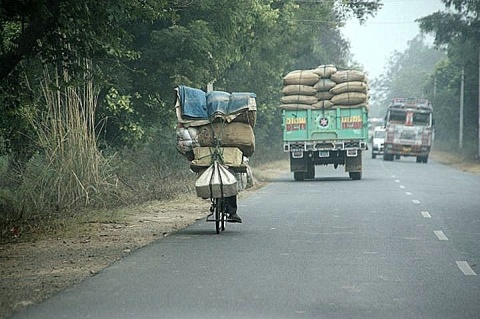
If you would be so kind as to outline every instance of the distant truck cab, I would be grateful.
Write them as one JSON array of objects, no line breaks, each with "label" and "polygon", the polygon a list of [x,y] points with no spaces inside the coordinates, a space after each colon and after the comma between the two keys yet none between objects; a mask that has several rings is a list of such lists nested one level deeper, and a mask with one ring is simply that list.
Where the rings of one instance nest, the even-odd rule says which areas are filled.
[{"label": "distant truck cab", "polygon": [[373,132],[371,140],[372,148],[372,158],[375,159],[377,155],[382,155],[384,152],[384,144],[386,133],[386,131],[384,127],[376,127]]},{"label": "distant truck cab", "polygon": [[400,98],[394,98],[387,111],[385,122],[386,133],[384,145],[384,151],[383,158],[387,161],[391,161],[395,158],[399,159],[402,155],[416,157],[416,163],[427,163],[433,140],[433,109],[431,103],[426,99]]}]

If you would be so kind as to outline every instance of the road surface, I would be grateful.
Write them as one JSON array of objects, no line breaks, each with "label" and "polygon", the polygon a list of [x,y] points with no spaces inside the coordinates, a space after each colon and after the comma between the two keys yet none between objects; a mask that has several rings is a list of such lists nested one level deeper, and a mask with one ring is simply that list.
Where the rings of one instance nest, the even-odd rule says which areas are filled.
[{"label": "road surface", "polygon": [[315,181],[295,182],[290,172],[240,202],[239,214],[244,220],[243,225],[229,224],[222,235],[215,235],[214,224],[203,221],[137,251],[96,275],[40,304],[16,314],[11,318],[82,318],[263,318],[480,318],[480,176],[467,173],[435,163],[417,164],[412,157],[385,163],[381,158],[371,159],[368,152],[364,157],[363,180],[357,181],[349,180],[343,168],[317,167]]}]

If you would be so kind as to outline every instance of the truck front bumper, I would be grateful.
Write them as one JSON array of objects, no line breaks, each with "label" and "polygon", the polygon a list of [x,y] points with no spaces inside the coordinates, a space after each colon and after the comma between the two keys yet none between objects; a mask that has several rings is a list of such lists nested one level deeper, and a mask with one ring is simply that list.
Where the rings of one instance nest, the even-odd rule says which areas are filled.
[{"label": "truck front bumper", "polygon": [[395,144],[385,144],[384,149],[384,153],[386,154],[406,156],[427,156],[430,152],[430,146],[415,145]]}]

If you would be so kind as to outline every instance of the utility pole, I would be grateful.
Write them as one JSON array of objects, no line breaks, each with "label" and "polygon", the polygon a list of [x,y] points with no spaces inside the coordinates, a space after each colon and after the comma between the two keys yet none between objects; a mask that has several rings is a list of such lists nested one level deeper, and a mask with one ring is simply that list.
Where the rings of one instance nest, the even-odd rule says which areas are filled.
[{"label": "utility pole", "polygon": [[478,148],[477,157],[480,158],[480,44],[479,42],[478,51],[478,55],[479,53],[478,60],[478,102],[478,137],[477,135],[478,143]]},{"label": "utility pole", "polygon": [[459,149],[463,149],[463,140],[464,120],[464,91],[465,71],[465,67],[462,67],[461,78],[460,99],[460,106],[459,127]]}]

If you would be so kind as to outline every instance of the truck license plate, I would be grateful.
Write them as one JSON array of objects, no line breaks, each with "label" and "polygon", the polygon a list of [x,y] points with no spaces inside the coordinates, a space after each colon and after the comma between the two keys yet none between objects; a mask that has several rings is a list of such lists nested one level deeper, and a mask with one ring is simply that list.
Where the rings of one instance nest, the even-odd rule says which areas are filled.
[{"label": "truck license plate", "polygon": [[319,157],[329,157],[329,151],[319,151]]}]

